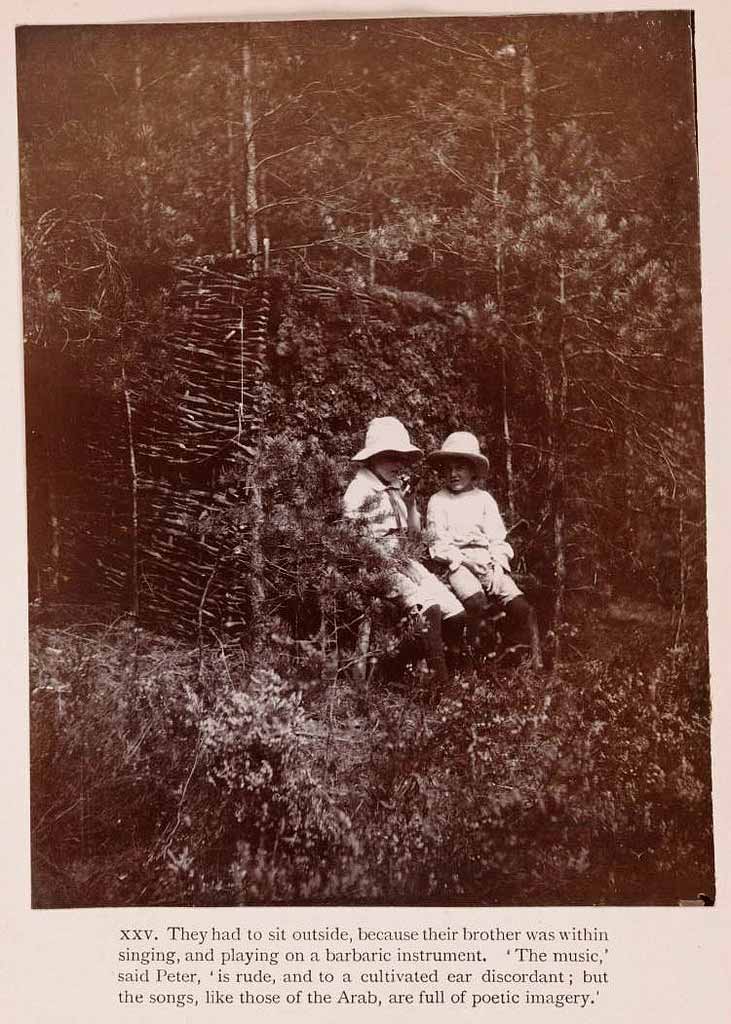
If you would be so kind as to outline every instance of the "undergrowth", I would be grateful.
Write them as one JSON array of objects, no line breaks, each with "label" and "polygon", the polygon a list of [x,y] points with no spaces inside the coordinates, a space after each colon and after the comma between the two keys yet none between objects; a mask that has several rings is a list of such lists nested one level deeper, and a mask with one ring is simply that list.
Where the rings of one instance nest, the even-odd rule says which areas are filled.
[{"label": "undergrowth", "polygon": [[713,892],[707,670],[703,655],[690,646],[668,644],[643,658],[573,658],[548,673],[490,667],[459,672],[436,706],[425,702],[413,669],[396,685],[373,678],[365,689],[344,672],[315,677],[311,661],[290,659],[274,644],[255,660],[237,645],[201,648],[153,636],[123,618],[107,626],[35,627],[31,647],[31,750],[33,897],[35,906],[307,904],[659,904]]}]

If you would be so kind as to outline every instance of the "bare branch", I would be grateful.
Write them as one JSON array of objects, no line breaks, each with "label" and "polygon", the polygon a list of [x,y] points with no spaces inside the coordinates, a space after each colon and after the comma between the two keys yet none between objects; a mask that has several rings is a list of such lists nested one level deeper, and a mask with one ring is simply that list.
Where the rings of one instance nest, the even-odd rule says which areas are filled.
[{"label": "bare branch", "polygon": [[460,55],[474,61],[482,62],[487,58],[498,64],[503,64],[497,57],[489,55],[488,51],[481,47],[482,52],[471,52],[461,47],[440,42],[414,30],[411,31],[404,29],[399,31],[386,30],[387,34],[397,38],[401,38],[421,41],[437,49],[443,50]]},{"label": "bare branch", "polygon": [[[284,109],[298,104],[313,87],[323,84],[317,80],[310,83],[303,88],[301,92],[294,96],[288,96],[279,103],[274,105],[272,108],[256,117],[253,123],[255,128],[259,126],[263,121]],[[326,91],[331,93],[331,90]]]}]

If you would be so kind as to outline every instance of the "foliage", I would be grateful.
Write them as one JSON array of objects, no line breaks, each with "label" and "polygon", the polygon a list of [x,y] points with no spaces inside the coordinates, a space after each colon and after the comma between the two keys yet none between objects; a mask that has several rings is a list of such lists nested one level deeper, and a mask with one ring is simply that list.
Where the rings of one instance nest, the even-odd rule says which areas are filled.
[{"label": "foliage", "polygon": [[[34,843],[34,888],[39,905],[117,905],[141,903],[223,902],[246,897],[248,882],[240,876],[235,887],[230,868],[242,843],[256,860],[278,848],[324,862],[349,844],[344,818],[316,788],[302,755],[301,733],[305,719],[299,695],[269,669],[247,670],[239,651],[195,651],[149,638],[124,620],[91,637],[76,633],[40,634],[32,650],[31,714],[33,723],[31,778]],[[289,868],[284,871],[292,898],[302,897],[311,880]]]},{"label": "foliage", "polygon": [[698,652],[686,647],[648,653],[648,631],[633,637],[646,658],[570,662],[552,679],[524,670],[460,673],[435,710],[428,710],[413,693],[371,686],[366,703],[344,676],[315,692],[295,684],[296,661],[287,676],[266,668],[267,654],[254,666],[233,649],[193,650],[140,633],[123,621],[104,628],[37,630],[33,642],[31,709],[35,903],[42,906],[256,903],[517,904],[672,904],[701,890],[712,897],[706,667]]},{"label": "foliage", "polygon": [[[490,443],[495,490],[532,524],[530,562],[545,559],[544,579],[561,563],[556,590],[635,584],[669,602],[682,604],[681,590],[702,601],[703,442],[693,101],[687,13],[668,12],[574,17],[412,20],[275,25],[43,27],[18,33],[26,337],[73,358],[93,341],[101,393],[120,387],[121,369],[145,398],[156,356],[161,287],[152,265],[243,245],[251,227],[269,240],[284,272],[368,289],[377,309],[359,309],[346,290],[326,312],[289,294],[271,344],[268,431],[320,437],[327,454],[345,456],[370,415],[399,414],[429,447],[450,430],[468,426]],[[432,294],[413,317],[414,288]]]},{"label": "foliage", "polygon": [[335,309],[323,309],[294,294],[289,298],[277,327],[276,345],[272,363],[271,430],[285,430],[303,438],[315,436],[327,452],[348,457],[361,447],[365,424],[375,415],[396,415],[408,424],[424,451],[439,446],[445,433],[469,422],[476,433],[484,435],[495,420],[487,400],[491,392],[489,356],[480,372],[474,373],[475,362],[482,356],[468,325],[452,308],[430,304],[424,295],[419,308],[413,296],[375,291],[375,310],[366,308],[344,290]]},{"label": "foliage", "polygon": [[[701,844],[695,829],[709,805],[703,781],[709,771],[704,747],[708,724],[703,692],[703,669],[686,649],[672,653],[647,676],[640,670],[592,663],[570,664],[548,688],[526,673],[480,683],[464,682],[453,699],[441,704],[439,719],[411,735],[395,729],[376,768],[383,781],[380,833],[384,838],[383,884],[393,886],[388,895],[400,900],[427,895],[432,900],[498,903],[513,900],[537,904],[565,903],[567,889],[572,892],[571,902],[643,903],[646,898],[668,903],[705,877],[700,847],[710,839],[707,825]],[[633,709],[639,701],[648,709],[638,723]],[[408,822],[402,804],[408,793]]]},{"label": "foliage", "polygon": [[[390,590],[389,571],[391,565],[369,540],[358,522],[343,519],[341,500],[346,480],[352,471],[323,450],[315,436],[303,443],[284,431],[279,437],[265,436],[254,468],[242,464],[248,488],[243,501],[221,511],[212,511],[194,526],[250,566],[252,558],[252,523],[257,519],[256,542],[261,552],[261,569],[255,581],[259,594],[258,613],[242,640],[258,659],[267,650],[267,664],[297,676],[304,688],[320,688],[323,680],[348,673],[359,625],[366,613],[394,627],[398,618],[395,610],[382,605]],[[401,557],[425,555],[421,541],[406,541]],[[233,486],[242,486],[234,469],[230,475]]]}]

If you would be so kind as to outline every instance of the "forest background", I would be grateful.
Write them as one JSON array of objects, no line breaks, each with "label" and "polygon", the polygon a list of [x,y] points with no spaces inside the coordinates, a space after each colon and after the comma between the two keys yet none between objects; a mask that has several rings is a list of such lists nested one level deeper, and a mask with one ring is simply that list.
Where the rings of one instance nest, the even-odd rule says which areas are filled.
[{"label": "forest background", "polygon": [[[682,885],[712,891],[709,784],[698,228],[691,33],[687,14],[663,14],[448,21],[26,30],[18,35],[33,635],[33,773],[35,892],[39,903],[160,902],[674,902]],[[492,456],[493,480],[555,653],[550,678],[523,672],[459,676],[435,713],[374,674],[366,697],[348,672],[349,629],[379,590],[378,567],[363,565],[363,550],[337,519],[337,499],[368,417],[399,414],[426,451],[456,427],[474,428]],[[236,638],[225,637],[230,606],[193,617],[194,643],[161,635],[159,605],[146,620],[138,514],[157,453],[133,434],[164,396],[179,403],[180,381],[166,362],[182,261],[226,253],[271,300],[265,351],[253,350],[239,449],[224,463],[192,458],[177,478],[212,498],[204,519],[182,516],[180,528],[242,558],[246,580]],[[110,526],[128,545],[121,565],[109,564]]]}]

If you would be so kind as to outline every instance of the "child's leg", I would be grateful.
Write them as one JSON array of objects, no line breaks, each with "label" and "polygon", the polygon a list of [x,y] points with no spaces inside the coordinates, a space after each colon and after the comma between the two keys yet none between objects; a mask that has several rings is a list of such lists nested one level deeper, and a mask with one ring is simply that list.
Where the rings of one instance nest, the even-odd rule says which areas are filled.
[{"label": "child's leg", "polygon": [[442,629],[442,613],[439,605],[434,604],[424,610],[423,614],[427,627],[426,640],[427,663],[434,674],[434,682],[439,685],[446,685],[449,680],[449,674],[445,656]]},{"label": "child's leg", "polygon": [[484,591],[480,590],[479,592],[471,595],[463,600],[467,619],[466,635],[468,644],[473,651],[478,650],[485,635],[488,631],[489,622],[487,614],[488,604]]},{"label": "child's leg", "polygon": [[442,609],[437,605],[432,605],[422,614],[427,624],[426,643],[426,653],[427,663],[433,675],[430,697],[434,702],[438,702],[440,691],[449,684],[451,675],[457,667],[462,648],[462,642],[464,634],[465,616],[463,612],[444,619]]},{"label": "child's leg", "polygon": [[428,610],[424,614],[428,624],[427,645],[427,661],[434,674],[434,680],[437,685],[442,685],[448,682],[448,666],[454,667],[464,633],[465,615],[461,602],[440,580],[419,563],[412,563],[410,567],[419,580],[417,595],[420,605]]},{"label": "child's leg", "polygon": [[536,668],[542,668],[543,664],[540,640],[536,614],[532,606],[527,600],[523,594],[513,598],[505,605],[505,609],[511,629],[520,641],[528,643],[531,653],[531,667]]},{"label": "child's leg", "polygon": [[500,571],[487,573],[482,581],[487,594],[499,600],[505,611],[512,643],[525,644],[530,648],[531,656],[530,660],[532,668],[543,668],[540,638],[535,611],[515,582],[510,574],[500,569]]},{"label": "child's leg", "polygon": [[469,647],[474,651],[478,650],[490,629],[490,623],[487,615],[488,603],[482,583],[475,574],[464,566],[460,567],[449,575],[449,584],[464,606],[467,619],[466,636]]},{"label": "child's leg", "polygon": [[434,675],[436,684],[445,684],[449,677],[445,651],[445,640],[450,649],[461,643],[465,617],[462,605],[455,595],[436,577],[417,561],[410,561],[407,568],[409,573],[393,573],[394,587],[403,605],[410,609],[420,609],[427,627],[425,639],[427,651],[427,662]]},{"label": "child's leg", "polygon": [[458,666],[462,650],[465,633],[465,625],[468,618],[464,611],[442,619],[442,633],[445,649],[445,654],[448,667],[453,670]]}]

